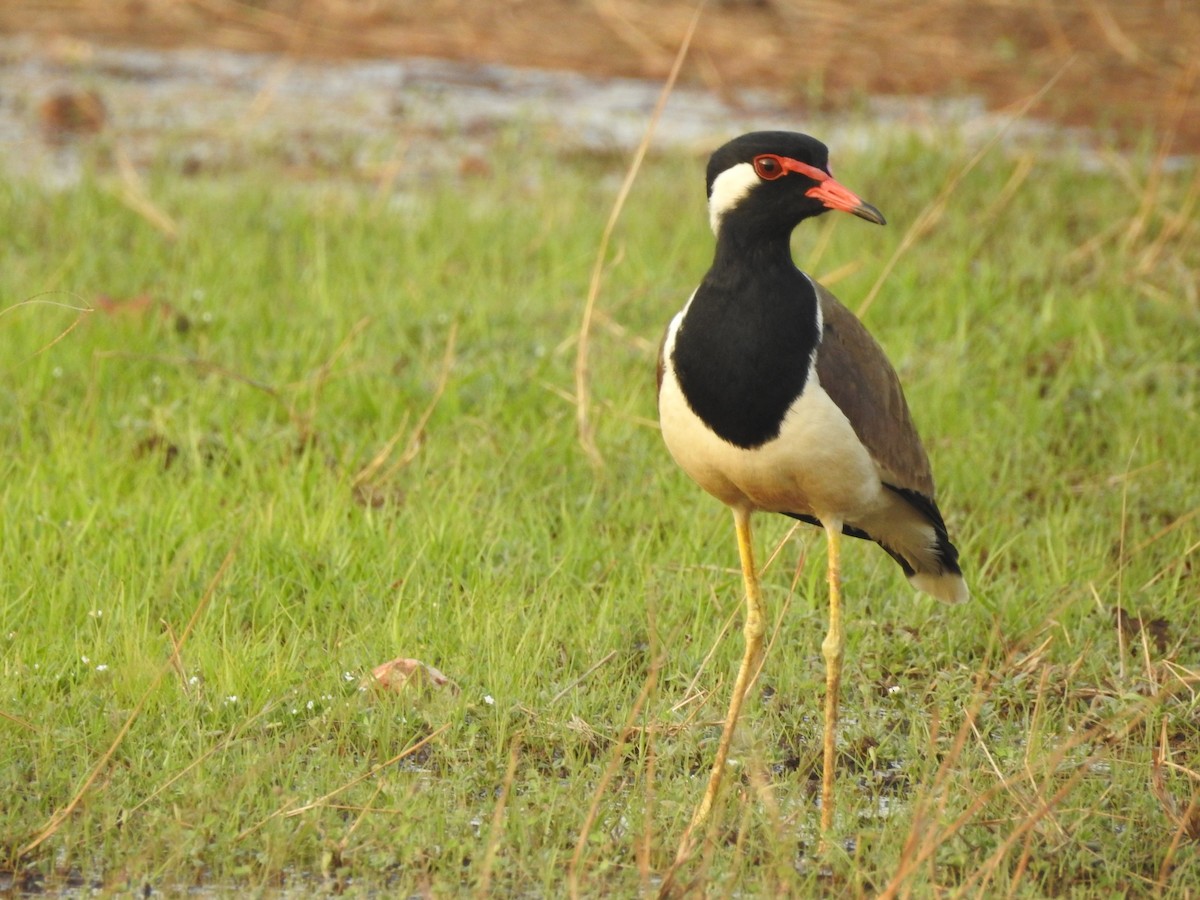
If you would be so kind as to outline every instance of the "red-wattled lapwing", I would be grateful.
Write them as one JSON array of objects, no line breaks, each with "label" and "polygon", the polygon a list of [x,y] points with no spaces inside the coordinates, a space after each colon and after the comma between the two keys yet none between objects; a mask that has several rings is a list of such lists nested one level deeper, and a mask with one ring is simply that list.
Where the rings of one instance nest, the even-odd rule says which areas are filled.
[{"label": "red-wattled lapwing", "polygon": [[745,648],[708,786],[683,842],[706,820],[718,792],[732,736],[744,698],[761,661],[765,628],[764,610],[752,550],[751,514],[759,510],[781,513],[823,528],[827,536],[830,625],[822,647],[827,669],[821,824],[823,834],[832,826],[834,760],[838,695],[844,647],[839,568],[841,534],[876,541],[901,567],[913,586],[945,602],[963,601],[969,595],[935,497],[928,458],[912,422],[897,376],[879,345],[853,314],[792,262],[789,235],[801,221],[834,209],[883,225],[883,215],[832,178],[826,145],[804,134],[759,131],[738,137],[713,153],[707,168],[708,207],[717,247],[711,269],[666,332],[658,363],[659,407],[662,434],[673,458],[703,489],[732,508],[746,593]]}]

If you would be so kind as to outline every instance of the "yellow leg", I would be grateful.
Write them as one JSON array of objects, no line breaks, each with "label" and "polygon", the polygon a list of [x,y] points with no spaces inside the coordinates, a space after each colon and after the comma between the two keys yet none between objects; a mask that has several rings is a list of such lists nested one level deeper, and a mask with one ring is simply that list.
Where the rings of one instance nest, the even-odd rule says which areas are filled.
[{"label": "yellow leg", "polygon": [[828,833],[833,826],[834,804],[834,787],[839,693],[845,642],[843,627],[840,582],[840,558],[841,522],[823,519],[828,541],[828,575],[830,610],[829,630],[822,644],[822,650],[826,665],[826,689],[823,746],[823,770],[821,804],[821,830],[823,835]]},{"label": "yellow leg", "polygon": [[734,513],[740,559],[745,587],[747,608],[744,629],[744,654],[735,683],[723,730],[706,790],[681,841],[676,860],[677,865],[691,853],[693,836],[707,822],[719,791],[733,735],[745,697],[762,660],[766,623],[753,552],[750,511],[735,509]]}]

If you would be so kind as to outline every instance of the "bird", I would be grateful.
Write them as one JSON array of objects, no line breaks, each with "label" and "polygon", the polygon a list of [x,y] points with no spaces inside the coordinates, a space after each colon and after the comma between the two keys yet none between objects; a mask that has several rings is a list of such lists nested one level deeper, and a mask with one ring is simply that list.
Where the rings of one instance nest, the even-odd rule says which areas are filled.
[{"label": "bird", "polygon": [[660,347],[657,369],[660,430],[672,458],[694,482],[732,510],[745,593],[744,650],[706,790],[684,834],[677,861],[685,856],[693,835],[708,820],[719,791],[732,737],[747,693],[763,661],[766,614],[754,558],[751,518],[754,512],[778,513],[822,528],[826,536],[829,625],[821,648],[826,665],[820,834],[827,835],[833,826],[836,731],[844,644],[840,565],[842,535],[876,542],[901,568],[914,587],[943,602],[960,603],[970,595],[935,497],[933,474],[896,374],[884,351],[858,318],[792,260],[790,235],[798,224],[834,209],[883,226],[884,215],[833,178],[827,145],[808,135],[784,131],[757,131],[732,139],[712,153],[706,172],[709,222],[716,239],[712,265],[681,311],[670,320]]}]

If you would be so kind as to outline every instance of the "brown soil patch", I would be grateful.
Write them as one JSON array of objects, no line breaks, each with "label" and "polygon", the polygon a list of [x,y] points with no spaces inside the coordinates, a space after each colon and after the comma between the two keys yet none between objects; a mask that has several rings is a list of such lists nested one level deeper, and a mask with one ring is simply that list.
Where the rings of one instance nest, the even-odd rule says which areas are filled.
[{"label": "brown soil patch", "polygon": [[[1058,83],[1033,114],[1065,123],[1106,127],[1125,142],[1151,129],[1158,146],[1169,140],[1174,152],[1200,152],[1200,4],[1190,0],[852,0],[711,0],[703,15],[684,77],[715,89],[763,85],[786,91],[805,103],[831,109],[874,94],[981,95],[994,110],[1028,99],[1071,59]],[[159,47],[197,45],[334,58],[421,55],[608,74],[661,78],[667,71],[692,13],[693,4],[669,0],[202,0],[9,0],[0,7],[0,31]]]}]

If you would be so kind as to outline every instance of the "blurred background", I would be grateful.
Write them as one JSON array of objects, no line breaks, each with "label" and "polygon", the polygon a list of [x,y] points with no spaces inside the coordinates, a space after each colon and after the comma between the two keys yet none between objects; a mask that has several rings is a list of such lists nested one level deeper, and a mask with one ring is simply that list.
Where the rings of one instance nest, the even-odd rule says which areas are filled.
[{"label": "blurred background", "polygon": [[[875,0],[709,0],[683,72],[682,85],[725,104],[717,118],[745,111],[752,122],[764,117],[754,103],[769,103],[774,114],[801,128],[805,114],[862,110],[886,97],[919,96],[957,102],[973,113],[996,113],[1017,107],[1062,73],[1030,115],[1060,126],[1087,126],[1101,142],[1119,146],[1146,144],[1165,154],[1200,150],[1200,96],[1195,89],[1200,55],[1200,4],[1192,0]],[[479,64],[503,64],[523,69],[568,71],[605,80],[614,76],[661,80],[668,71],[694,10],[694,3],[655,0],[97,0],[6,0],[0,7],[0,107],[27,123],[33,117],[44,136],[102,130],[113,109],[101,78],[122,68],[116,49],[262,51],[305,63],[431,58],[468,64],[455,75],[440,69],[435,77],[477,83],[489,79],[500,97],[524,90],[535,103],[540,95],[527,84],[496,84],[496,71],[478,69]],[[143,58],[131,77],[145,82],[164,76]],[[429,71],[409,71],[407,82],[433,78]],[[223,57],[210,61],[214,77],[229,62]],[[348,124],[357,111],[351,106],[341,111]],[[239,76],[226,72],[227,88]]]}]

